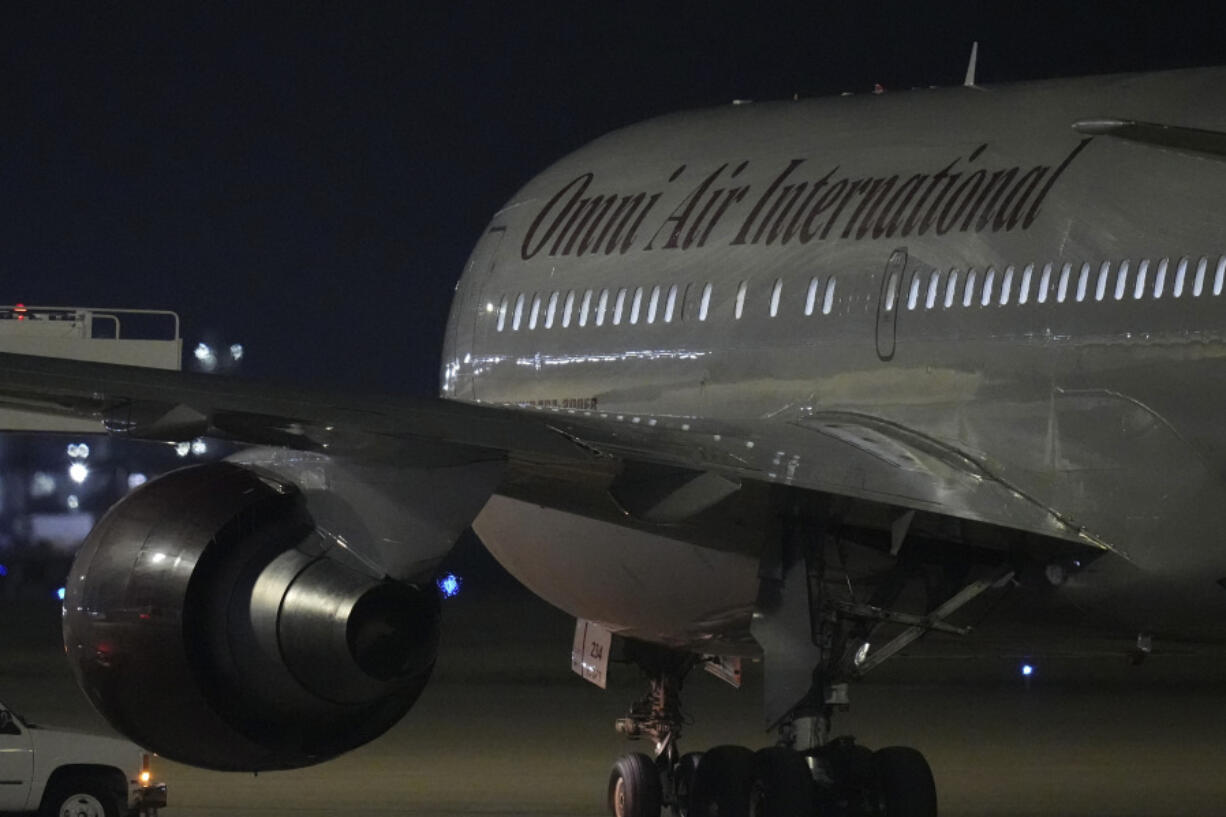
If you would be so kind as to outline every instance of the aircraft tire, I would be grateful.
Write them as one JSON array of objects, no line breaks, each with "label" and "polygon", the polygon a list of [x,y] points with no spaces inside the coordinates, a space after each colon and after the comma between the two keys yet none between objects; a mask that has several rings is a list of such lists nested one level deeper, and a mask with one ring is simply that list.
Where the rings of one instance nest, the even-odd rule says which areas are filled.
[{"label": "aircraft tire", "polygon": [[675,799],[672,807],[673,817],[689,817],[691,810],[691,797],[695,774],[703,756],[702,752],[689,752],[680,757],[675,773],[674,781],[674,789]]},{"label": "aircraft tire", "polygon": [[750,794],[754,776],[754,753],[745,747],[725,745],[713,748],[704,753],[695,773],[690,800],[690,816],[695,817],[705,817],[712,814],[721,817],[749,817]]},{"label": "aircraft tire", "polygon": [[803,756],[790,748],[775,746],[759,750],[754,757],[754,773],[751,785],[749,813],[751,817],[812,817],[816,812],[813,776]]},{"label": "aircraft tire", "polygon": [[662,800],[660,776],[652,759],[641,753],[631,753],[619,758],[611,771],[608,788],[607,801],[610,814],[614,817],[660,817]]},{"label": "aircraft tire", "polygon": [[884,817],[937,817],[937,801],[935,783],[928,763],[920,752],[910,747],[896,746],[879,749],[872,755]]}]

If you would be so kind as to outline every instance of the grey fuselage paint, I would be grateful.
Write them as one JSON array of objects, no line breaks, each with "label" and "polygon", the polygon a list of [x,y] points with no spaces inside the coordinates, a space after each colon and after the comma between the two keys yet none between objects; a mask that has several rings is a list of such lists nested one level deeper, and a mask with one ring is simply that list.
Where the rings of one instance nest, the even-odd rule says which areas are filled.
[{"label": "grey fuselage paint", "polygon": [[[1073,122],[1105,116],[1226,132],[1226,69],[1199,70],[736,106],[666,116],[608,134],[565,158],[528,183],[490,222],[503,235],[491,263],[470,264],[453,310],[443,363],[443,397],[550,412],[604,426],[631,451],[667,441],[765,482],[864,497],[1101,547],[1127,568],[1125,584],[1162,586],[1152,605],[1172,605],[1215,615],[1226,637],[1226,553],[1221,532],[1226,526],[1226,240],[1226,162],[1073,131]],[[888,323],[881,323],[892,252],[905,259]],[[834,442],[848,423],[877,431]],[[540,578],[528,583],[547,598],[558,594]],[[937,460],[965,481],[943,483]],[[861,465],[865,451],[891,468]]]}]

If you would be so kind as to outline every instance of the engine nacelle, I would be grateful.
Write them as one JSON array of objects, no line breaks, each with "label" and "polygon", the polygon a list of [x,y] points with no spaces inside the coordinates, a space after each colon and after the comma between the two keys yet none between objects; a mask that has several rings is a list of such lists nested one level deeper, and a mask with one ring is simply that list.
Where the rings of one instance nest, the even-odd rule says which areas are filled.
[{"label": "engine nacelle", "polygon": [[373,740],[397,722],[415,702],[427,680],[436,658],[439,624],[437,591],[392,581],[317,530],[299,490],[276,478],[224,461],[174,471],[139,488],[115,506],[95,527],[76,558],[66,589],[63,627],[66,649],[79,682],[91,701],[115,728],[143,746],[177,761],[217,770],[250,771],[294,768],[320,762]]}]

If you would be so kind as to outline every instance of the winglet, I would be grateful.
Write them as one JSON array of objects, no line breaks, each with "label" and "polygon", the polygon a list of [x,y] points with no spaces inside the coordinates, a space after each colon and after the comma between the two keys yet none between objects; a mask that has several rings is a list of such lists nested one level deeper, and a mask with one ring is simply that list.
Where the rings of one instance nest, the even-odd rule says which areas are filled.
[{"label": "winglet", "polygon": [[964,87],[975,87],[975,80],[977,60],[978,42],[974,40],[972,47],[964,82]]},{"label": "winglet", "polygon": [[1146,146],[1186,153],[1219,160],[1226,159],[1226,132],[1184,127],[1152,122],[1109,118],[1094,118],[1076,121],[1072,127],[1077,132],[1087,136],[1097,136],[1112,137]]}]

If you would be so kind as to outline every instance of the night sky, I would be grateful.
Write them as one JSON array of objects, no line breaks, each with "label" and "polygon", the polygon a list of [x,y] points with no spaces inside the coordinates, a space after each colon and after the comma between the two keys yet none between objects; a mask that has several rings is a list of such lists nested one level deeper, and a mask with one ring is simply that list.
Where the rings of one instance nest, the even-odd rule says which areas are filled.
[{"label": "night sky", "polygon": [[586,4],[546,2],[266,4],[103,3],[3,5],[0,22],[0,302],[172,308],[183,316],[186,348],[203,338],[247,345],[243,375],[405,393],[433,393],[442,332],[453,284],[488,217],[536,172],[604,131],[664,112],[726,103],[735,98],[764,100],[852,91],[961,83],[971,42],[980,39],[979,83],[1226,63],[1226,3],[1070,3],[984,3],[608,4],[593,12]]}]

